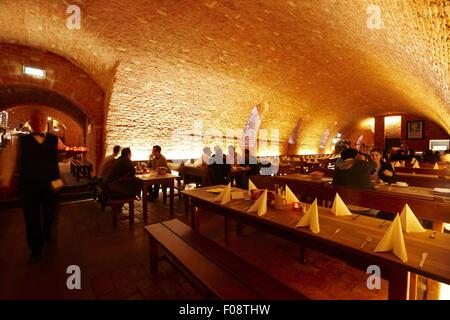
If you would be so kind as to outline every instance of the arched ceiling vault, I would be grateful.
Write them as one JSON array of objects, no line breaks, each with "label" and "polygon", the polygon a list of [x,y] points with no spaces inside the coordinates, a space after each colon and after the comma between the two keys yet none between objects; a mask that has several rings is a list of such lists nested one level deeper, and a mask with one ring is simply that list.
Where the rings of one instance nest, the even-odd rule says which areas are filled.
[{"label": "arched ceiling vault", "polygon": [[[4,18],[0,20],[0,42],[17,43],[51,51],[70,60],[91,75],[105,92],[111,93],[111,109],[114,114],[124,102],[123,95],[153,99],[152,92],[167,79],[164,70],[189,83],[191,92],[204,91],[203,83],[195,83],[186,70],[194,70],[224,81],[227,87],[223,91],[232,92],[238,83],[260,88],[254,95],[269,100],[272,115],[266,118],[273,123],[291,121],[290,127],[284,130],[286,140],[298,118],[305,114],[313,115],[320,132],[338,122],[341,128],[356,119],[388,112],[403,112],[417,114],[434,120],[450,132],[449,52],[450,44],[450,0],[310,0],[271,1],[203,0],[199,1],[175,0],[156,1],[138,0],[129,1],[114,0],[40,1],[8,0],[0,2],[0,10]],[[81,30],[66,29],[66,6],[77,3],[81,9]],[[245,100],[227,101],[219,98],[221,110],[228,109],[248,115],[252,106],[262,101],[249,102]],[[367,10],[371,4],[380,7],[382,29],[369,29],[367,22],[370,15]],[[232,123],[243,128],[246,122],[243,118]],[[276,115],[277,108],[281,108],[285,115]]]},{"label": "arched ceiling vault", "polygon": [[76,105],[65,97],[62,96],[57,93],[39,88],[22,86],[10,86],[8,87],[0,87],[0,111],[18,106],[35,105],[43,105],[57,110],[66,114],[79,124],[79,125],[84,131],[86,124],[86,114]]}]

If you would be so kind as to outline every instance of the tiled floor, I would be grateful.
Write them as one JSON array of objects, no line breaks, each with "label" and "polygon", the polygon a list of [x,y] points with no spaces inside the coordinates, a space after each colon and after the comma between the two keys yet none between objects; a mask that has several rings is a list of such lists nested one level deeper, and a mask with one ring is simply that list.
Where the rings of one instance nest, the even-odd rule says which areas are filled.
[{"label": "tiled floor", "polygon": [[[160,274],[154,279],[149,273],[147,237],[144,233],[141,218],[141,204],[136,202],[137,215],[134,227],[129,227],[127,219],[120,220],[118,229],[112,229],[111,213],[109,208],[102,213],[98,204],[92,201],[60,205],[56,240],[45,248],[43,260],[34,265],[29,265],[27,261],[29,252],[25,242],[24,223],[20,209],[0,210],[0,299],[202,299],[190,284],[166,261],[162,261]],[[382,280],[382,290],[369,290],[366,286],[367,274],[351,267],[340,261],[315,252],[310,252],[308,265],[300,264],[297,259],[298,247],[292,243],[248,227],[240,238],[234,234],[229,249],[259,266],[298,290],[314,299],[387,299],[387,282]],[[201,233],[215,240],[223,245],[223,219],[213,214],[203,213]],[[81,269],[81,290],[68,290],[66,284],[67,277],[66,268],[70,265],[78,265]],[[161,201],[149,205],[151,223],[168,219],[168,205],[163,205]],[[184,204],[176,199],[176,216],[183,221],[187,221],[183,214]]]}]

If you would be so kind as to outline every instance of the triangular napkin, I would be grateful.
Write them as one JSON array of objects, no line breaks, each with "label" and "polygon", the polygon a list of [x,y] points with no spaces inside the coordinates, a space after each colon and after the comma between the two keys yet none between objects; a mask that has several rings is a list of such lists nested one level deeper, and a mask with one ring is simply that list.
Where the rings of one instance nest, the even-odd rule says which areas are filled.
[{"label": "triangular napkin", "polygon": [[220,201],[222,205],[227,203],[231,201],[231,183],[229,183],[222,191],[214,200],[214,201],[218,202]]},{"label": "triangular napkin", "polygon": [[436,163],[438,162],[436,162],[433,168],[434,169],[439,170],[440,168],[438,164]]},{"label": "triangular napkin", "polygon": [[251,190],[256,190],[257,188],[251,180],[249,179],[248,187],[248,191],[251,192]]},{"label": "triangular napkin", "polygon": [[312,204],[310,206],[305,214],[300,220],[296,226],[297,227],[305,227],[309,226],[309,229],[314,233],[319,233],[320,231],[318,214],[317,197]]},{"label": "triangular napkin", "polygon": [[406,262],[408,259],[404,240],[403,236],[401,222],[398,213],[396,217],[390,226],[385,233],[375,249],[374,252],[383,252],[392,251],[401,261]]},{"label": "triangular napkin", "polygon": [[424,232],[426,231],[422,226],[408,205],[406,203],[400,215],[401,225],[403,230],[408,233],[415,232]]},{"label": "triangular napkin", "polygon": [[257,212],[258,214],[258,216],[260,216],[264,215],[267,211],[267,188],[264,192],[257,200],[247,211],[250,212]]},{"label": "triangular napkin", "polygon": [[420,168],[419,163],[416,161],[413,166],[413,168]]},{"label": "triangular napkin", "polygon": [[331,208],[332,213],[336,216],[345,216],[352,215],[352,214],[348,208],[338,194],[337,192],[336,194],[333,203],[332,210]]},{"label": "triangular napkin", "polygon": [[299,200],[296,196],[291,190],[287,184],[286,186],[286,204],[289,205],[293,203],[294,202],[300,202]]},{"label": "triangular napkin", "polygon": [[413,164],[417,162],[417,159],[416,158],[412,158],[411,162],[409,163]]},{"label": "triangular napkin", "polygon": [[401,167],[401,165],[399,161],[396,161],[394,165],[394,167]]}]

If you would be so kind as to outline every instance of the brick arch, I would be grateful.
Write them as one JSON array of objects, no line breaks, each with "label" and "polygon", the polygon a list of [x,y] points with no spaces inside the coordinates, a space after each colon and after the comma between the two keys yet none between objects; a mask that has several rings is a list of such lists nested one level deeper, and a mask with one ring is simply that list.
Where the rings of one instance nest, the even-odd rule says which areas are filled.
[{"label": "brick arch", "polygon": [[83,134],[86,138],[84,139],[89,149],[87,156],[87,158],[97,164],[102,151],[99,147],[91,142],[94,141],[102,140],[102,130],[92,130],[92,126],[88,117],[80,107],[68,98],[58,93],[53,91],[31,86],[23,86],[11,85],[0,87],[0,111],[6,110],[12,108],[22,106],[28,106],[32,107],[38,105],[44,106],[55,109],[62,113],[67,115],[71,118],[79,125],[83,132]]},{"label": "brick arch", "polygon": [[4,110],[8,112],[8,126],[11,128],[19,128],[20,124],[23,125],[30,120],[31,112],[34,109],[40,109],[48,116],[57,121],[65,126],[64,139],[65,145],[74,146],[78,146],[85,145],[86,134],[85,123],[81,123],[72,116],[65,112],[52,106],[37,104],[29,104],[25,105],[20,105]]},{"label": "brick arch", "polygon": [[[69,115],[79,123],[86,136],[86,144],[90,151],[87,156],[89,160],[98,165],[102,157],[104,145],[103,141],[104,127],[105,93],[102,87],[86,72],[67,59],[51,52],[20,45],[1,43],[0,48],[0,88],[0,109],[19,105],[30,104],[46,105],[57,109]],[[28,76],[23,74],[23,66],[29,66],[43,69],[47,72],[45,79]]]},{"label": "brick arch", "polygon": [[86,129],[87,116],[81,108],[67,98],[55,92],[40,88],[28,86],[23,86],[11,85],[9,86],[0,87],[0,110],[4,110],[6,109],[24,105],[41,105],[48,106],[67,114],[73,118],[83,129]]}]

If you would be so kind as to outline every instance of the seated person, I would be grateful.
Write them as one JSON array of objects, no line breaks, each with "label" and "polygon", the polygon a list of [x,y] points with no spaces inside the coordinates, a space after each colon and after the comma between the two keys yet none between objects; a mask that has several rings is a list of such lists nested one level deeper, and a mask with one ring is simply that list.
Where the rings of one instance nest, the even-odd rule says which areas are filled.
[{"label": "seated person", "polygon": [[335,165],[335,174],[333,180],[333,185],[340,186],[371,190],[375,190],[373,186],[370,179],[371,165],[366,161],[356,159],[358,152],[356,149],[348,148],[341,151],[341,156],[342,162]]},{"label": "seated person", "polygon": [[234,146],[233,145],[229,145],[228,148],[228,153],[226,156],[226,164],[237,165],[241,162],[241,158],[239,154],[236,151]]},{"label": "seated person", "polygon": [[104,178],[103,183],[105,187],[105,192],[108,197],[115,198],[125,198],[134,197],[139,194],[140,190],[140,186],[138,181],[135,177],[135,169],[131,160],[131,152],[130,148],[124,148],[121,153],[121,156],[116,160],[114,162],[111,168]]},{"label": "seated person", "polygon": [[[159,145],[155,145],[154,147],[153,145],[151,156],[150,154],[149,160],[148,167],[153,170],[154,170],[159,174],[170,173],[171,171],[169,167],[168,166],[166,158],[161,154],[161,148]],[[151,186],[150,187],[150,195],[149,199],[157,199],[159,194],[160,185],[153,185]]]},{"label": "seated person", "polygon": [[211,158],[212,151],[210,147],[207,147],[203,148],[203,153],[200,159],[197,160],[194,164],[194,166],[199,167],[207,167],[209,162],[210,156]]},{"label": "seated person", "polygon": [[248,189],[248,181],[251,177],[259,174],[261,169],[261,165],[258,161],[256,157],[250,153],[250,151],[247,147],[244,151],[244,156],[242,160],[243,163],[240,165],[250,169],[243,178],[237,181],[238,186],[244,189]]},{"label": "seated person", "polygon": [[388,183],[396,183],[397,177],[392,167],[387,163],[381,159],[382,155],[382,151],[378,149],[372,149],[370,153],[371,160],[373,165],[373,168],[371,172],[371,181],[377,182],[381,180]]},{"label": "seated person", "polygon": [[104,160],[99,167],[97,176],[99,179],[103,179],[109,171],[111,168],[114,162],[117,158],[119,154],[121,148],[119,145],[115,145],[113,149],[113,153],[105,158]]},{"label": "seated person", "polygon": [[209,159],[209,163],[208,168],[211,174],[211,185],[222,184],[228,184],[228,179],[229,173],[231,169],[231,165],[226,162],[226,157],[223,153],[222,149],[218,145],[215,149],[215,154]]}]

